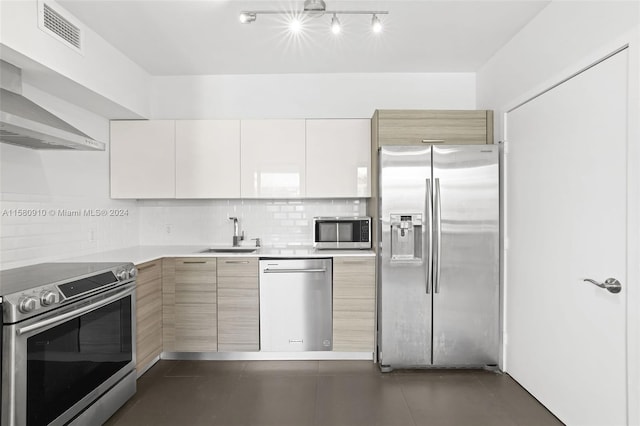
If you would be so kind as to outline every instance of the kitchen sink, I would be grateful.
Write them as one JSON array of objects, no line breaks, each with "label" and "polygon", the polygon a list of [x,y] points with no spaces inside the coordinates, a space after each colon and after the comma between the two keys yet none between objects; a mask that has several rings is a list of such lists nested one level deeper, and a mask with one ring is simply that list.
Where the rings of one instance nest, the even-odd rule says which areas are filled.
[{"label": "kitchen sink", "polygon": [[217,248],[208,248],[200,252],[202,253],[253,253],[257,251],[257,247],[219,247]]}]

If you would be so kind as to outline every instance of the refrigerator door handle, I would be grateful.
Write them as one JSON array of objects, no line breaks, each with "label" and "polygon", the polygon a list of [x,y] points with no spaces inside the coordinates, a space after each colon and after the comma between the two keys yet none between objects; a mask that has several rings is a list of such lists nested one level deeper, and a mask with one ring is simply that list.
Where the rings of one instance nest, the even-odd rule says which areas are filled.
[{"label": "refrigerator door handle", "polygon": [[439,284],[440,270],[440,260],[441,238],[441,206],[440,183],[440,179],[435,177],[435,188],[434,215],[435,241],[433,249],[434,254],[433,255],[434,260],[433,265],[433,279],[434,293],[439,293],[440,283]]},{"label": "refrigerator door handle", "polygon": [[426,221],[427,235],[426,266],[425,270],[426,278],[425,276],[426,286],[426,294],[431,293],[432,279],[433,245],[433,221],[432,214],[433,210],[432,205],[432,200],[431,179],[426,179],[426,189],[425,194],[427,220]]}]

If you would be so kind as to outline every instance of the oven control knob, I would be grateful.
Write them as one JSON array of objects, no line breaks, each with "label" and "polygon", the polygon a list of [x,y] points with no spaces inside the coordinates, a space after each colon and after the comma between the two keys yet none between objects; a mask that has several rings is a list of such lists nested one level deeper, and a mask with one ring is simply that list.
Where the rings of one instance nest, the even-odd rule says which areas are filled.
[{"label": "oven control knob", "polygon": [[117,279],[121,281],[127,279],[128,277],[128,272],[125,270],[120,270],[122,271],[118,271],[116,275]]},{"label": "oven control knob", "polygon": [[29,296],[24,296],[19,299],[19,301],[18,310],[22,313],[27,313],[31,312],[36,309],[37,305],[37,301],[35,297]]},{"label": "oven control knob", "polygon": [[137,275],[137,269],[134,267],[133,267],[129,269],[128,273],[130,278],[135,278]]},{"label": "oven control knob", "polygon": [[42,306],[48,306],[53,304],[56,303],[57,299],[56,295],[53,291],[47,290],[45,290],[41,292],[40,297],[40,302]]}]

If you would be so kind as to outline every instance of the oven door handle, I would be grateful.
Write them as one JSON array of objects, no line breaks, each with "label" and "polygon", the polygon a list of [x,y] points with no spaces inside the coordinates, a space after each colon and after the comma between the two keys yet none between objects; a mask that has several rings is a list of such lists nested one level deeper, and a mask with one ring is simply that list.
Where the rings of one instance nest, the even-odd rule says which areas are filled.
[{"label": "oven door handle", "polygon": [[123,298],[135,291],[135,285],[132,285],[119,291],[115,294],[99,301],[66,313],[23,327],[16,330],[18,336],[47,327],[57,323],[61,323],[67,320],[84,314],[100,308],[113,302]]}]

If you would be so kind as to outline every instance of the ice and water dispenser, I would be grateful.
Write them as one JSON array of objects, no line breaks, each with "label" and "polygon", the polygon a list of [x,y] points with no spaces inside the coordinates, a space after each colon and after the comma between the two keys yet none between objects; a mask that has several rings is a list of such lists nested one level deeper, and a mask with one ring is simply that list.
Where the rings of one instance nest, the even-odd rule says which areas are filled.
[{"label": "ice and water dispenser", "polygon": [[422,260],[422,245],[423,232],[422,234],[423,219],[422,214],[390,214],[391,238],[391,261],[409,262]]}]

